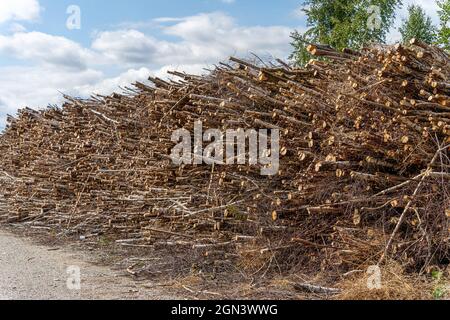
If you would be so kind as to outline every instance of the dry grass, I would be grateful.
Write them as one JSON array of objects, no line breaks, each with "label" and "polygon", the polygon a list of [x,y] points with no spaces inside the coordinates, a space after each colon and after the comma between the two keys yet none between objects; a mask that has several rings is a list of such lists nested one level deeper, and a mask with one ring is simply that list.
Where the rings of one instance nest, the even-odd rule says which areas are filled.
[{"label": "dry grass", "polygon": [[334,297],[339,300],[429,300],[434,298],[433,294],[436,289],[436,284],[425,277],[421,277],[417,275],[406,274],[403,269],[398,263],[390,262],[381,268],[381,288],[370,289],[369,282],[370,284],[370,275],[362,272],[354,275],[342,281],[337,285],[342,289],[342,293]]}]

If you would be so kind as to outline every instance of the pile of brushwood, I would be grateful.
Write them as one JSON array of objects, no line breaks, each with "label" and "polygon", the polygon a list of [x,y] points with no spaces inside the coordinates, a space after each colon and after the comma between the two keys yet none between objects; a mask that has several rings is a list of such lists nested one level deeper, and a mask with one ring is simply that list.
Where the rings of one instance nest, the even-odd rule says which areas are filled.
[{"label": "pile of brushwood", "polygon": [[[318,57],[303,68],[294,68],[279,60],[268,65],[261,61],[245,61],[234,58],[202,76],[172,72],[173,80],[150,78],[151,84],[137,83],[120,94],[82,99],[67,97],[63,106],[37,111],[27,108],[8,118],[8,124],[0,139],[0,221],[51,230],[59,234],[88,237],[108,236],[121,245],[159,248],[168,251],[173,247],[217,266],[235,262],[240,267],[263,260],[263,264],[285,272],[307,266],[349,271],[365,264],[395,259],[405,266],[416,271],[433,264],[448,264],[450,255],[450,56],[440,49],[412,40],[409,46],[373,46],[359,51],[346,50],[338,52],[327,46],[309,45],[308,51]],[[202,121],[203,130],[280,129],[280,163],[277,174],[270,176],[261,175],[262,164],[174,164],[170,156],[176,143],[172,140],[173,131],[182,128],[193,133],[195,121]]]}]

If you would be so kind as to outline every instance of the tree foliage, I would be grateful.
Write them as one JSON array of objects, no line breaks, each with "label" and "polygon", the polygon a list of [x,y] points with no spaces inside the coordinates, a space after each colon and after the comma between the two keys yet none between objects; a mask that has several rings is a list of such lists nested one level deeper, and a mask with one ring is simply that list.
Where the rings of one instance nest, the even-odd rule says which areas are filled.
[{"label": "tree foliage", "polygon": [[440,28],[438,32],[438,38],[437,42],[441,45],[446,49],[450,51],[450,0],[443,0],[438,2],[440,9],[439,13],[441,24]]},{"label": "tree foliage", "polygon": [[402,25],[399,30],[402,36],[402,41],[407,44],[411,39],[415,38],[429,44],[435,43],[436,39],[437,31],[436,27],[433,24],[431,18],[427,16],[423,8],[418,5],[412,5],[408,7],[408,12],[409,14],[408,19],[404,20]]},{"label": "tree foliage", "polygon": [[310,29],[303,34],[297,31],[292,34],[294,50],[291,58],[299,64],[303,64],[310,58],[305,49],[308,43],[319,43],[329,45],[337,49],[350,48],[358,49],[367,44],[373,42],[384,42],[387,34],[394,21],[396,8],[401,5],[401,0],[306,0],[303,9],[307,16],[307,24]]}]

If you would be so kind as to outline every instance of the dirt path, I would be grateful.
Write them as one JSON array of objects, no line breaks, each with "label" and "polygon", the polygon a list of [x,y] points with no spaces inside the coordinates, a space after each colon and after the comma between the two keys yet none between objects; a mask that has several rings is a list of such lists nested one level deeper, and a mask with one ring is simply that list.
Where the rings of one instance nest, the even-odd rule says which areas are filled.
[{"label": "dirt path", "polygon": [[[87,254],[73,251],[36,245],[25,239],[20,238],[0,229],[0,300],[11,299],[40,300],[95,299],[172,299],[176,298],[167,295],[157,289],[149,289],[127,277],[105,267],[94,265],[87,261],[92,261]],[[78,289],[78,272],[81,276],[80,287]]]}]

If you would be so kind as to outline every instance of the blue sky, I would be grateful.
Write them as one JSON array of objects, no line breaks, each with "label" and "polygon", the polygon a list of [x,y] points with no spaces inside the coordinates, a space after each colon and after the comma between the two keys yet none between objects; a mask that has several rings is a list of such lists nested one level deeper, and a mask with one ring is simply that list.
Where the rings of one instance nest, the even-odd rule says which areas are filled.
[{"label": "blue sky", "polygon": [[[299,0],[260,1],[256,0],[41,0],[0,0],[0,129],[4,127],[6,113],[14,114],[18,108],[26,106],[37,108],[62,102],[61,92],[79,96],[88,96],[92,93],[108,94],[136,80],[145,81],[149,75],[164,77],[169,69],[198,73],[230,55],[246,56],[251,52],[266,57],[287,58],[290,52],[290,34],[294,29],[305,30],[305,17],[299,12],[303,2]],[[66,11],[70,5],[77,5],[81,13],[81,29],[71,29],[66,26],[69,15]],[[437,22],[436,6],[433,0],[404,0],[408,3],[420,3]],[[398,14],[397,26],[405,15],[405,7]],[[390,35],[391,42],[398,39],[398,32],[394,30]]]},{"label": "blue sky", "polygon": [[[51,34],[64,36],[89,46],[93,30],[108,30],[119,27],[126,22],[150,22],[154,19],[165,17],[182,17],[193,16],[199,13],[204,13],[220,11],[228,13],[241,25],[260,25],[264,26],[281,25],[296,27],[301,20],[295,12],[301,2],[297,0],[289,0],[279,1],[274,5],[275,1],[239,0],[230,2],[218,0],[167,0],[163,1],[153,0],[130,0],[126,1],[116,0],[39,0],[42,9],[38,23],[33,23],[33,30],[39,31]],[[78,31],[69,30],[64,27],[67,19],[66,10],[72,4],[78,5],[82,11],[82,28]]]}]

